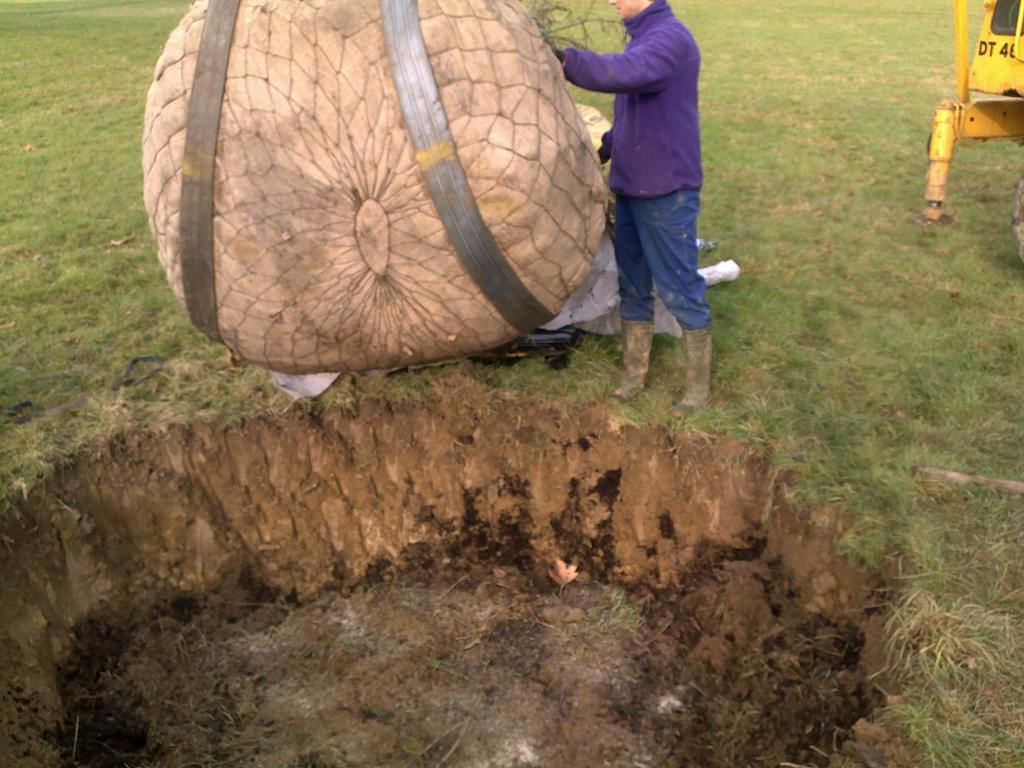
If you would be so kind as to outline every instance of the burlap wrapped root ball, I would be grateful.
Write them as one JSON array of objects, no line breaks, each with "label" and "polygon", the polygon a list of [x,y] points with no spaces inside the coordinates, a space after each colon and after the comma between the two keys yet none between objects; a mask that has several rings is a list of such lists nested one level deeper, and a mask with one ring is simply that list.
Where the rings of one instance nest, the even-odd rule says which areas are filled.
[{"label": "burlap wrapped root ball", "polygon": [[[384,38],[380,0],[242,0],[230,52],[214,170],[214,281],[220,337],[239,357],[274,370],[293,373],[384,369],[459,357],[508,342],[521,331],[505,320],[464,269],[429,193],[407,129]],[[568,94],[557,62],[516,0],[420,0],[420,28],[460,162],[486,225],[520,281],[553,316],[584,278],[602,235],[605,188],[592,146]],[[179,233],[183,159],[191,86],[207,9],[204,1],[195,3],[167,42],[148,95],[143,143],[146,208],[170,285],[184,304]]]}]

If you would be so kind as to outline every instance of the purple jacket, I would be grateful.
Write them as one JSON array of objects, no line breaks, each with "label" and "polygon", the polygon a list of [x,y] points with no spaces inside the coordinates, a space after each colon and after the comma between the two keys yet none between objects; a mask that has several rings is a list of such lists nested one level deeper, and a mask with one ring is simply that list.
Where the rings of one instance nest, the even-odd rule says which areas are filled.
[{"label": "purple jacket", "polygon": [[623,53],[604,54],[570,48],[565,51],[564,71],[568,80],[588,90],[615,93],[613,128],[601,140],[612,157],[610,187],[616,194],[645,198],[657,197],[682,189],[699,189],[703,183],[698,110],[699,49],[689,29],[675,17],[666,0],[655,0],[651,6],[624,23],[630,38]]}]

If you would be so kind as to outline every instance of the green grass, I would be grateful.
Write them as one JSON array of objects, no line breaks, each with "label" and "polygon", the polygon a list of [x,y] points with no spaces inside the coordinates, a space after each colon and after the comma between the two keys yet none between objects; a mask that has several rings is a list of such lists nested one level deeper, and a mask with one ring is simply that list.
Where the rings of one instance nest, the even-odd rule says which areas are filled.
[{"label": "green grass", "polygon": [[[907,680],[904,701],[888,711],[935,766],[1024,766],[1021,632],[1024,627],[1023,501],[916,482],[911,469],[922,463],[1024,480],[1024,268],[1009,232],[1010,200],[1021,162],[1019,147],[1001,143],[958,149],[948,193],[955,226],[921,231],[909,221],[921,206],[927,137],[934,106],[953,95],[952,22],[948,0],[926,0],[911,7],[875,0],[754,3],[723,0],[677,6],[703,48],[702,113],[706,177],[700,233],[722,244],[715,257],[736,259],[745,270],[738,282],[711,288],[716,354],[713,407],[683,423],[672,423],[667,410],[681,390],[682,358],[677,341],[658,338],[650,392],[623,411],[630,420],[745,437],[792,473],[798,502],[829,510],[846,526],[845,551],[874,566],[887,557],[903,559],[908,597],[893,619],[894,647]],[[84,407],[25,425],[0,425],[0,484],[17,497],[89,441],[116,431],[192,419],[232,419],[291,407],[258,370],[233,368],[190,326],[162,278],[142,207],[140,145],[144,101],[155,58],[188,3],[153,0],[123,2],[26,0],[0,6],[0,405],[31,399],[46,408],[87,392],[95,395]],[[534,360],[503,368],[467,364],[342,385],[324,401],[345,404],[364,393],[424,400],[466,374],[485,386],[561,403],[598,400],[614,385],[618,350],[614,338],[586,342],[562,372]],[[157,353],[174,359],[166,372],[134,389],[108,389],[132,356]],[[613,48],[620,39],[606,28],[595,28],[595,44]],[[609,113],[609,97],[577,94]],[[607,19],[612,9],[586,4]]]}]

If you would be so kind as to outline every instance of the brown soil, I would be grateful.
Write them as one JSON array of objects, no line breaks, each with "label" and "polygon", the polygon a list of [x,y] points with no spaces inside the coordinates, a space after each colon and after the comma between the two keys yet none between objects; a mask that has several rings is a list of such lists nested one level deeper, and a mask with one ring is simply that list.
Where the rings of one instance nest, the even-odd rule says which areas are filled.
[{"label": "brown soil", "polygon": [[[872,682],[881,662],[878,587],[832,554],[833,531],[788,510],[765,462],[739,443],[616,425],[600,406],[561,415],[514,403],[484,405],[469,398],[458,403],[391,408],[368,401],[354,414],[290,417],[219,431],[206,427],[130,437],[80,460],[74,469],[3,524],[0,666],[0,757],[4,765],[317,767],[368,766],[689,766],[862,765],[875,754],[900,766],[882,731],[864,719],[879,701]],[[580,566],[580,577],[560,591],[547,574],[556,557]]]}]

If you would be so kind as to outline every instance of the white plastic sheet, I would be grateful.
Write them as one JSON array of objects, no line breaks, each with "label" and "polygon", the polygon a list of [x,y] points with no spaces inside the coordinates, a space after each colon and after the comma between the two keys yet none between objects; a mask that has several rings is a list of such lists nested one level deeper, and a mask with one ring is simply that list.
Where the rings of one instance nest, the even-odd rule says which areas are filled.
[{"label": "white plastic sheet", "polygon": [[[589,332],[604,335],[611,335],[621,332],[621,321],[618,310],[619,304],[617,268],[612,239],[606,234],[603,238],[587,279],[568,299],[557,317],[541,327],[546,330],[555,330],[571,324]],[[739,265],[733,260],[727,260],[698,270],[709,286],[722,282],[735,280],[741,272]],[[667,333],[680,338],[683,330],[656,294],[655,315],[655,333]]]}]

